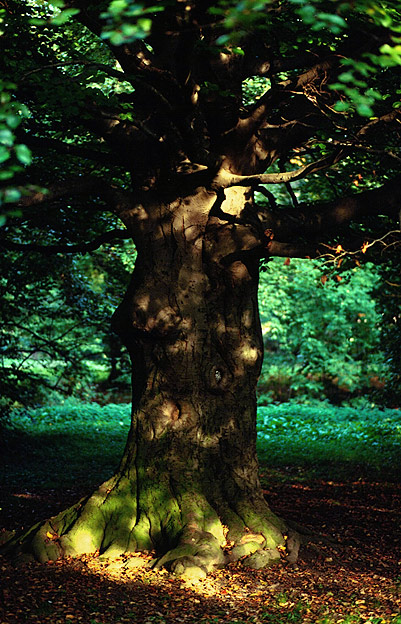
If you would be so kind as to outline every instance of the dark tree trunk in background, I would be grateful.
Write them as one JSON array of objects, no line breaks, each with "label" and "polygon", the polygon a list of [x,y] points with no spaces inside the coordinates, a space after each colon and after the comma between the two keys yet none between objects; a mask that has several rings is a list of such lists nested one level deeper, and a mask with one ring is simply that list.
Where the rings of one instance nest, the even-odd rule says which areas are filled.
[{"label": "dark tree trunk in background", "polygon": [[279,558],[277,546],[283,544],[283,523],[271,513],[260,489],[256,451],[256,405],[255,390],[262,363],[262,341],[257,304],[258,260],[255,250],[260,243],[255,230],[238,222],[238,217],[247,201],[247,190],[227,190],[220,195],[200,187],[192,196],[167,203],[135,206],[124,215],[125,224],[134,228],[138,255],[135,271],[127,294],[114,316],[114,326],[128,347],[133,362],[133,418],[127,446],[118,472],[89,498],[35,529],[21,547],[41,560],[67,555],[99,551],[108,556],[140,550],[156,550],[159,565],[165,565],[179,574],[199,578],[215,567],[254,553],[249,564],[259,567]]}]

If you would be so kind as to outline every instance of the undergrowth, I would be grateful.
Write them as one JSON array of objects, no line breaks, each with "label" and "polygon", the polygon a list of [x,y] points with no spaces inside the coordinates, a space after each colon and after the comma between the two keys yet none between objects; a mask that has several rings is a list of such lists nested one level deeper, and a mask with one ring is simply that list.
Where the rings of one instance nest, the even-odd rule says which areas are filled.
[{"label": "undergrowth", "polygon": [[292,466],[301,466],[309,469],[310,476],[341,476],[354,475],[399,478],[399,467],[401,459],[401,411],[396,409],[338,407],[325,403],[310,405],[299,405],[292,402],[279,405],[259,406],[257,422],[258,434],[258,452],[263,463],[271,467]]},{"label": "undergrowth", "polygon": [[[306,478],[329,476],[356,476],[374,476],[398,480],[401,457],[401,410],[370,408],[335,407],[325,403],[310,405],[286,404],[259,406],[257,420],[259,457],[264,466],[275,467],[301,468]],[[118,465],[129,429],[131,408],[129,404],[109,404],[105,406],[68,400],[62,404],[15,411],[10,415],[6,427],[3,460],[6,464],[2,473],[12,475],[13,482],[38,483],[43,486],[50,486],[56,479],[61,486],[80,479],[86,480],[93,476],[95,480],[109,476]],[[18,452],[18,462],[14,461]]]}]

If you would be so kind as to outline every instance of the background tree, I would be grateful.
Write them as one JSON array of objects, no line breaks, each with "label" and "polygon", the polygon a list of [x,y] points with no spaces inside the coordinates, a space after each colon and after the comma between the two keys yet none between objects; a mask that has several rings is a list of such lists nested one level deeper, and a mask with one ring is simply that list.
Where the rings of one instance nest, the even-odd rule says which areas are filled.
[{"label": "background tree", "polygon": [[379,392],[390,382],[391,375],[386,360],[388,356],[382,349],[381,317],[372,290],[379,290],[380,278],[378,268],[371,263],[366,263],[363,269],[357,266],[349,259],[347,269],[341,268],[341,274],[331,266],[318,261],[302,260],[290,261],[277,258],[268,265],[268,269],[262,273],[260,281],[260,311],[265,349],[265,354],[261,377],[258,384],[258,404],[294,399],[310,402],[327,398],[333,403],[357,400],[363,395],[365,401],[378,400]]},{"label": "background tree", "polygon": [[[24,114],[25,122],[14,127],[6,118],[2,149],[3,162],[20,161],[6,172],[4,195],[6,220],[1,241],[2,248],[32,252],[40,245],[74,245],[75,251],[118,235],[133,238],[138,255],[127,293],[114,315],[114,325],[127,347],[133,363],[133,418],[125,453],[117,473],[88,498],[17,538],[21,550],[42,560],[98,550],[109,556],[128,551],[157,549],[157,565],[165,565],[177,573],[200,577],[217,566],[247,555],[249,564],[260,566],[278,558],[288,527],[269,510],[259,486],[255,445],[256,385],[262,363],[262,335],[258,316],[257,293],[259,260],[270,256],[315,257],[324,254],[338,264],[343,250],[365,251],[371,235],[396,249],[400,195],[399,158],[399,14],[395,4],[307,2],[177,3],[135,4],[127,0],[95,3],[73,0],[65,5],[9,0],[1,5],[4,26],[2,63],[7,85],[15,84],[14,116]],[[312,200],[300,204],[290,183],[308,178]],[[268,186],[285,184],[292,203],[281,205]],[[262,91],[250,102],[249,91],[255,79]],[[294,559],[297,551],[294,537],[286,546]],[[255,201],[256,189],[267,201]],[[319,196],[312,187],[319,178]],[[30,151],[36,154],[29,169]]]},{"label": "background tree", "polygon": [[[132,250],[126,251],[122,240],[118,245],[110,243],[90,254],[51,253],[51,249],[24,254],[19,251],[3,250],[0,261],[2,278],[0,292],[2,315],[0,326],[1,359],[0,366],[1,409],[5,418],[11,408],[53,401],[60,401],[66,395],[73,395],[82,399],[106,401],[110,392],[114,392],[114,400],[130,398],[129,362],[117,335],[110,331],[110,316],[118,303],[122,284],[128,285],[132,259]],[[109,263],[110,255],[115,261]]]}]

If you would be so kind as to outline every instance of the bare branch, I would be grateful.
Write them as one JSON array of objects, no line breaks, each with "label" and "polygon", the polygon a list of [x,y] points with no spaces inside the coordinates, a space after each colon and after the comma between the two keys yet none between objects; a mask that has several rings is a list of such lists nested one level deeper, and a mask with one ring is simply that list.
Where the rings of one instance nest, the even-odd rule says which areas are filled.
[{"label": "bare branch", "polygon": [[294,191],[292,188],[290,183],[288,181],[286,184],[285,182],[285,186],[287,190],[287,191],[291,198],[292,204],[294,208],[298,206],[299,203]]},{"label": "bare branch", "polygon": [[394,109],[389,112],[368,122],[366,125],[361,128],[357,134],[358,137],[364,137],[372,131],[379,129],[384,124],[390,124],[394,122],[401,124],[401,113],[400,109]]},{"label": "bare branch", "polygon": [[379,245],[382,247],[382,251],[386,251],[391,248],[401,246],[401,229],[396,230],[391,230],[379,238],[368,240],[364,240],[363,244],[355,250],[345,250],[341,245],[337,247],[323,244],[326,251],[322,252],[321,256],[326,258],[328,262],[332,262],[339,267],[341,263],[346,257],[353,256],[357,256],[366,253],[371,248]]},{"label": "bare branch", "polygon": [[261,184],[275,184],[286,183],[300,179],[324,169],[328,168],[340,160],[343,154],[343,150],[337,150],[332,154],[312,163],[309,163],[295,170],[287,172],[272,173],[256,174],[247,176],[235,175],[224,169],[220,170],[214,181],[214,188],[229,188],[235,186],[245,186],[252,187]]},{"label": "bare branch", "polygon": [[276,208],[277,204],[275,196],[263,186],[259,186],[255,188],[255,192],[256,191],[262,194],[263,196],[267,198],[271,207],[272,208]]},{"label": "bare branch", "polygon": [[340,63],[341,57],[337,56],[331,56],[310,68],[305,72],[299,75],[294,80],[288,80],[278,84],[276,87],[270,90],[259,98],[250,108],[250,113],[248,117],[242,121],[242,126],[250,126],[253,128],[259,126],[273,106],[289,97],[295,92],[303,93],[301,92],[308,84],[327,76],[328,71],[334,68],[338,68]]},{"label": "bare branch", "polygon": [[31,75],[35,74],[47,69],[54,69],[69,66],[84,66],[89,68],[93,67],[99,69],[112,76],[117,78],[122,81],[126,80],[124,72],[119,71],[112,68],[104,64],[92,62],[88,62],[80,59],[72,61],[60,61],[52,63],[42,65],[26,72],[22,75],[20,80],[24,80]]},{"label": "bare branch", "polygon": [[[70,144],[50,138],[33,136],[26,132],[23,137],[23,142],[29,146],[36,150],[44,150],[53,149],[58,152],[67,154],[78,157],[95,161],[109,166],[111,157],[109,153],[99,150],[88,148],[83,145]],[[113,153],[113,160],[115,159],[115,155]]]},{"label": "bare branch", "polygon": [[352,150],[359,150],[364,151],[368,153],[379,155],[391,158],[398,161],[398,163],[401,163],[401,157],[392,150],[380,149],[375,149],[363,144],[351,141],[346,141],[332,140],[329,145],[336,145],[342,148],[347,150],[348,154]]},{"label": "bare branch", "polygon": [[2,248],[13,251],[28,252],[39,252],[44,255],[50,255],[58,253],[87,253],[96,250],[104,244],[109,243],[115,240],[125,240],[130,238],[127,230],[115,229],[100,235],[91,241],[87,242],[67,245],[57,244],[59,245],[42,245],[34,243],[26,243],[28,244],[17,243],[4,239],[0,239],[0,248]]}]

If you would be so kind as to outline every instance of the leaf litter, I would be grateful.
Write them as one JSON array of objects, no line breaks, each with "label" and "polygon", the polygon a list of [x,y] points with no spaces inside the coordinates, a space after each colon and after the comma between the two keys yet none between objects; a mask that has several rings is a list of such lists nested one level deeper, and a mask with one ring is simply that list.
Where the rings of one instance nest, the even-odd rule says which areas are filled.
[{"label": "leaf litter", "polygon": [[[34,563],[15,568],[5,557],[0,557],[0,624],[83,624],[168,623],[287,624],[291,622],[310,624],[401,624],[401,483],[361,480],[345,482],[294,478],[284,472],[265,468],[262,477],[266,495],[273,509],[281,516],[306,528],[306,540],[296,564],[287,564],[284,557],[280,565],[257,571],[249,569],[240,561],[210,575],[203,581],[191,584],[171,576],[168,572],[145,569],[140,564],[152,555],[131,555],[108,561],[96,556],[85,556],[41,564]],[[51,514],[66,506],[65,491],[37,489],[29,493],[9,490],[7,499],[15,503],[2,508],[6,528],[19,528],[25,510],[27,514],[26,523],[43,516],[43,508]],[[71,489],[66,497],[73,502],[82,492]]]}]

